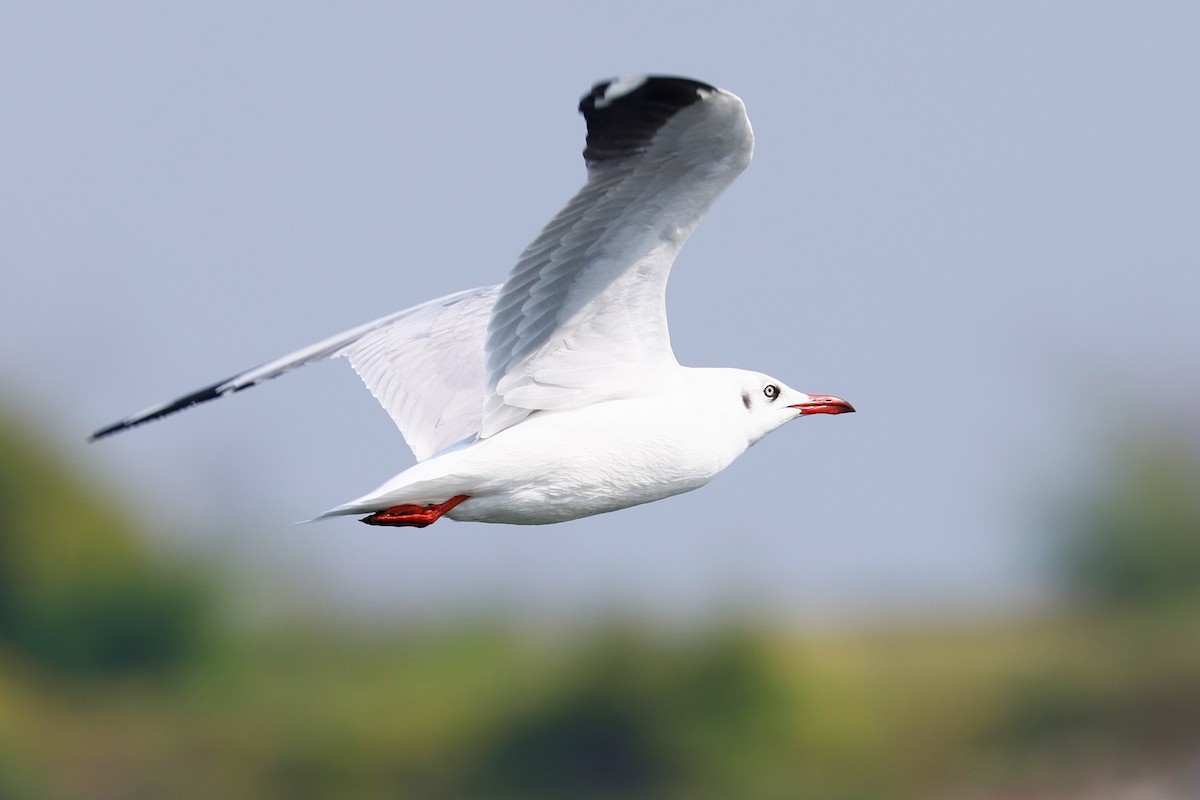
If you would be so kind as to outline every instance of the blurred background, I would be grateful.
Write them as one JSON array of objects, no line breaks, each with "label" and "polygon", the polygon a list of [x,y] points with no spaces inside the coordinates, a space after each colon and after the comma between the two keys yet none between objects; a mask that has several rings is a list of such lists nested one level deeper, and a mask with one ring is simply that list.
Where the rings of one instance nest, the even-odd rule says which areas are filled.
[{"label": "blurred background", "polygon": [[[1189,3],[856,4],[532,3],[484,6],[454,2],[302,8],[279,4],[7,4],[0,8],[0,668],[0,798],[326,797],[1001,798],[1194,798],[1200,795],[1200,152],[1200,9]],[[373,529],[351,520],[291,525],[367,490],[412,463],[400,437],[346,364],[326,364],[92,446],[85,437],[101,425],[374,317],[458,289],[493,283],[584,180],[577,99],[595,81],[634,71],[685,74],[730,89],[745,99],[758,137],[755,162],[719,203],[678,261],[669,296],[674,347],[682,363],[760,368],[801,389],[849,398],[859,414],[799,421],[762,442],[706,489],[655,504],[545,529],[441,523],[424,531]]]}]

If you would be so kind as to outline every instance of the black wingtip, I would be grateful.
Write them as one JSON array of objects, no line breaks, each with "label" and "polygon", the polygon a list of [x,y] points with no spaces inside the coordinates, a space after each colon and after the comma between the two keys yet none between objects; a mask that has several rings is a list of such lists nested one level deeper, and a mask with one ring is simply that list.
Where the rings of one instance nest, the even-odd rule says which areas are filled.
[{"label": "black wingtip", "polygon": [[688,78],[669,76],[634,76],[609,80],[596,84],[580,101],[579,110],[585,118],[588,130],[584,159],[589,163],[622,158],[641,152],[661,127],[678,112],[718,90],[714,86]]},{"label": "black wingtip", "polygon": [[90,443],[119,432],[169,415],[198,404],[214,399],[234,390],[229,384],[234,379],[230,378],[183,396],[175,400],[133,415],[94,432],[87,438]]},{"label": "black wingtip", "polygon": [[139,425],[157,418],[163,415],[154,415],[137,418],[130,418],[122,420],[100,429],[89,435],[87,441],[91,443],[119,432]]},{"label": "black wingtip", "polygon": [[91,443],[110,435],[127,427],[122,423],[117,423],[98,430],[94,432],[87,437],[87,441]]}]

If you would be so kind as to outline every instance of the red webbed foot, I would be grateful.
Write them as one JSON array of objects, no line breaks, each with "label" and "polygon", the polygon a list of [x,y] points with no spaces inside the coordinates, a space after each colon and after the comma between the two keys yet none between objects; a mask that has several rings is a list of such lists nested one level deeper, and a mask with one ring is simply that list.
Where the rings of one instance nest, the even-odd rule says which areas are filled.
[{"label": "red webbed foot", "polygon": [[370,525],[424,528],[433,523],[469,497],[465,495],[458,495],[444,502],[421,506],[413,504],[403,504],[380,511],[363,518],[359,521]]}]

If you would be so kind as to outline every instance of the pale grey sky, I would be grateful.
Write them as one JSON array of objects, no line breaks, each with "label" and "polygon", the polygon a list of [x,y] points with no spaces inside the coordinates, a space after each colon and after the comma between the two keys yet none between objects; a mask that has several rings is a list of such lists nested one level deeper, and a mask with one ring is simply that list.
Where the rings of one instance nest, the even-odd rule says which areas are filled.
[{"label": "pale grey sky", "polygon": [[[1034,589],[1029,544],[1048,492],[1073,485],[1100,453],[1093,436],[1116,415],[1193,414],[1200,385],[1200,7],[1190,3],[777,3],[347,4],[325,8],[277,4],[6,4],[0,12],[0,250],[7,289],[0,298],[0,372],[8,399],[54,430],[60,446],[145,519],[181,519],[201,546],[235,554],[250,576],[282,566],[352,606],[416,615],[476,604],[548,613],[599,608],[700,612],[737,599],[802,619],[926,604],[943,609],[986,606]],[[97,426],[382,314],[461,288],[493,283],[584,180],[578,97],[600,78],[645,71],[686,75],[727,88],[745,99],[757,136],[756,159],[698,230],[678,261],[669,296],[674,347],[683,363],[761,368],[803,390],[847,397],[860,413],[798,421],[758,445],[708,488],[655,505],[537,530],[445,522],[424,531],[375,530],[349,520],[296,528],[290,524],[371,488],[412,462],[400,436],[345,363],[331,363],[88,447],[83,438]]]}]

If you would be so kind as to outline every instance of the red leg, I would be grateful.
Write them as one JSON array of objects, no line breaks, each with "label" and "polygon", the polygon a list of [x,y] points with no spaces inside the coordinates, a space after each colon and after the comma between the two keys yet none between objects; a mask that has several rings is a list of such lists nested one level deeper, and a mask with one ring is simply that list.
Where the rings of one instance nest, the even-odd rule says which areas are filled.
[{"label": "red leg", "polygon": [[412,504],[405,504],[392,507],[372,514],[359,520],[369,525],[388,526],[402,526],[423,528],[431,524],[468,498],[466,495],[458,495],[442,503],[423,506]]}]

